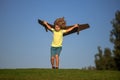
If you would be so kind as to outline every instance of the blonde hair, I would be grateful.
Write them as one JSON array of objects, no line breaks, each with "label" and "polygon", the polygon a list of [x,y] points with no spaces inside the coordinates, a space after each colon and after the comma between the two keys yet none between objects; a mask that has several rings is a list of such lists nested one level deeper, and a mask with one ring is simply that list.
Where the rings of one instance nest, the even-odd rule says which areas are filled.
[{"label": "blonde hair", "polygon": [[65,22],[64,17],[60,18],[57,18],[54,22],[54,26],[57,25],[62,29],[64,29],[66,25],[66,20]]}]

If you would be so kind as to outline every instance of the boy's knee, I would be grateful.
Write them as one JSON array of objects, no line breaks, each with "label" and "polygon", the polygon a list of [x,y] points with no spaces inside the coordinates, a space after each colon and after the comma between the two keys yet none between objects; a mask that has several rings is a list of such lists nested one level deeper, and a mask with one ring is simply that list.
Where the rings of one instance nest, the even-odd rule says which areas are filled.
[{"label": "boy's knee", "polygon": [[57,58],[59,58],[59,55],[57,54],[54,56]]},{"label": "boy's knee", "polygon": [[54,59],[56,57],[52,56],[51,59]]}]

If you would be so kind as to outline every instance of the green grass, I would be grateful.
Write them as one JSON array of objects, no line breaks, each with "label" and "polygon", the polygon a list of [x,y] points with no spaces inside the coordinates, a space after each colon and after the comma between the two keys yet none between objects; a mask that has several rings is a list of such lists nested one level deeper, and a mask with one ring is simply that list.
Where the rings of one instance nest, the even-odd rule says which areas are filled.
[{"label": "green grass", "polygon": [[0,80],[120,80],[120,71],[103,71],[91,70],[87,70],[71,69],[61,69],[57,70],[49,69],[0,69]]}]

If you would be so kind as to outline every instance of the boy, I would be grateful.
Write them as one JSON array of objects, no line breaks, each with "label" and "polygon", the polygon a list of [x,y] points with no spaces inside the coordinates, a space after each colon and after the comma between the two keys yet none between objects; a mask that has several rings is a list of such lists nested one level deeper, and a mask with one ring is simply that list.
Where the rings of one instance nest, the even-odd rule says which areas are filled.
[{"label": "boy", "polygon": [[[72,27],[68,29],[65,30],[61,29],[61,27],[60,26],[56,24],[55,25],[54,24],[55,28],[53,28],[49,25],[48,24],[45,20],[44,23],[47,27],[47,28],[53,32],[53,40],[51,46],[51,61],[52,69],[59,69],[59,59],[60,53],[62,49],[63,35],[63,34],[68,32],[72,30],[77,27],[78,27],[78,24],[76,24]],[[54,65],[55,63],[56,61],[56,65]]]}]

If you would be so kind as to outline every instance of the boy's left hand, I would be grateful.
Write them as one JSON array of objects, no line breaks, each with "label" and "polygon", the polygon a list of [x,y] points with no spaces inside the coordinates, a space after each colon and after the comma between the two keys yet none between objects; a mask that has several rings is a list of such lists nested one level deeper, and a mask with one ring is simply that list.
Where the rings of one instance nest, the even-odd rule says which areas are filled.
[{"label": "boy's left hand", "polygon": [[74,27],[79,27],[79,25],[77,24],[75,24]]}]

